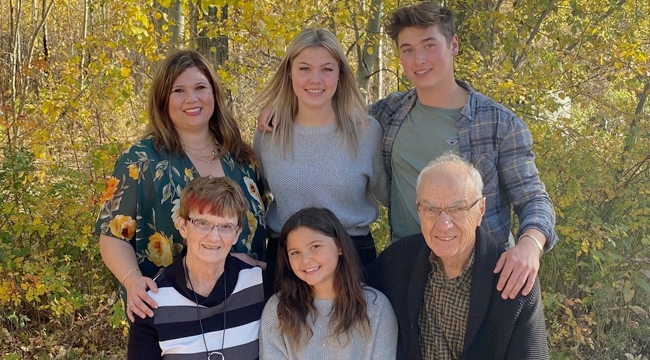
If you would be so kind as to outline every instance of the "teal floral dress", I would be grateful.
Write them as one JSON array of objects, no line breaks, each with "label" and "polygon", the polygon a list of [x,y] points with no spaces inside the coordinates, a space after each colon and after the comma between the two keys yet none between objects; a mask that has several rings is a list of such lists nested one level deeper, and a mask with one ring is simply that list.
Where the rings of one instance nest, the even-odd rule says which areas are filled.
[{"label": "teal floral dress", "polygon": [[[122,156],[116,164],[113,174],[109,179],[100,201],[100,210],[95,229],[96,233],[128,241],[134,248],[141,273],[145,276],[154,277],[160,269],[171,264],[175,256],[181,253],[183,248],[182,239],[177,229],[179,219],[180,193],[189,181],[200,176],[187,156],[174,155],[165,150],[161,152],[155,149],[152,138],[146,138],[131,146]],[[266,232],[265,214],[266,207],[263,201],[263,186],[255,163],[247,164],[238,164],[230,154],[220,157],[225,176],[240,184],[249,206],[239,239],[233,248],[235,252],[246,253],[260,260],[266,260],[265,248]]]}]

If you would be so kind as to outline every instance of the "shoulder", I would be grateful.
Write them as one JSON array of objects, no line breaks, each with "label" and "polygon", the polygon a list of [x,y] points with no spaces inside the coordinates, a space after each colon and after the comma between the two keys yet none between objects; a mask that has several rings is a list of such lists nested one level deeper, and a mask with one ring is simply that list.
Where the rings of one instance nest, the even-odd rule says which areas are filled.
[{"label": "shoulder", "polygon": [[264,307],[261,318],[263,323],[270,321],[277,320],[277,308],[279,303],[279,299],[278,294],[275,294],[269,298]]},{"label": "shoulder", "polygon": [[521,121],[515,113],[502,104],[487,96],[475,90],[466,82],[458,80],[458,84],[469,92],[469,97],[468,102],[473,112],[479,114],[498,113],[500,119],[515,119]]},{"label": "shoulder", "polygon": [[380,291],[370,286],[364,284],[362,287],[369,311],[374,308],[380,311],[386,308],[391,306],[388,298]]},{"label": "shoulder", "polygon": [[382,115],[384,115],[391,110],[396,111],[404,105],[402,104],[409,102],[415,94],[415,88],[405,92],[393,92],[388,95],[384,98],[379,100],[368,107],[370,115],[374,117],[378,118]]}]

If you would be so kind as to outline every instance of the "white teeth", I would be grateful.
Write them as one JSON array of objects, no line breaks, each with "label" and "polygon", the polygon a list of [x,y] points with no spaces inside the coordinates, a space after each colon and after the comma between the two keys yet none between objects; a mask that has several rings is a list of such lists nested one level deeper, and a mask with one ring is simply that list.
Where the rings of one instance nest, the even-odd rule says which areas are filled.
[{"label": "white teeth", "polygon": [[449,241],[454,239],[456,237],[438,237],[440,240],[445,241]]},{"label": "white teeth", "polygon": [[324,92],[324,90],[305,90],[310,93],[316,94]]},{"label": "white teeth", "polygon": [[431,70],[427,69],[425,70],[423,70],[415,71],[416,74],[420,75],[425,73]]},{"label": "white teeth", "polygon": [[192,109],[188,109],[184,110],[184,112],[191,115],[194,114],[199,113],[201,110],[201,108],[190,108]]},{"label": "white teeth", "polygon": [[309,269],[304,270],[304,272],[309,273],[313,272],[319,269],[321,267],[319,266],[317,267],[316,267]]}]

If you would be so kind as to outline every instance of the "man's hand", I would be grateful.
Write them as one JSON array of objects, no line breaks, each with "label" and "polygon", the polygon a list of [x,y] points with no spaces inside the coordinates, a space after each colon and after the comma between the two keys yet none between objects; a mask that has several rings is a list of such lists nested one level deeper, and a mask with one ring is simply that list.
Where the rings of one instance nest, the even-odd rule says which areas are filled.
[{"label": "man's hand", "polygon": [[131,275],[125,279],[124,286],[127,292],[127,298],[126,309],[127,315],[131,322],[134,322],[134,314],[143,319],[147,317],[153,317],[154,314],[152,310],[158,307],[157,303],[150,297],[147,291],[149,289],[155,293],[158,289],[156,283],[151,278],[143,276],[138,272]]},{"label": "man's hand", "polygon": [[271,108],[264,108],[260,113],[257,118],[258,126],[258,130],[263,133],[265,132],[268,133],[273,132],[274,126],[274,120],[273,113]]},{"label": "man's hand", "polygon": [[502,292],[502,299],[514,299],[522,289],[521,294],[525,296],[529,294],[533,287],[540,265],[539,261],[540,251],[532,239],[525,237],[521,237],[518,244],[514,247],[503,253],[498,261],[494,270],[495,274],[501,272],[497,286],[497,290]]}]

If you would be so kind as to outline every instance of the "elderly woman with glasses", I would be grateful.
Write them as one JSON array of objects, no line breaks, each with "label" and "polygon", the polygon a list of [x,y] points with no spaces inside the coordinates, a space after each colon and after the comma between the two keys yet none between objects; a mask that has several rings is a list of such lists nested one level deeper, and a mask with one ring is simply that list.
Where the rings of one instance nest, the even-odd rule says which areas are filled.
[{"label": "elderly woman with glasses", "polygon": [[137,316],[129,331],[128,350],[128,359],[196,358],[221,359],[258,359],[258,336],[261,315],[265,300],[264,283],[262,269],[247,264],[230,254],[231,247],[235,244],[245,219],[248,204],[240,187],[232,179],[202,177],[193,180],[184,188],[180,196],[179,231],[184,240],[184,251],[168,267],[160,271],[155,280],[158,287],[157,294],[149,290],[149,295],[157,302],[158,308],[153,310],[155,316],[142,319]]}]

